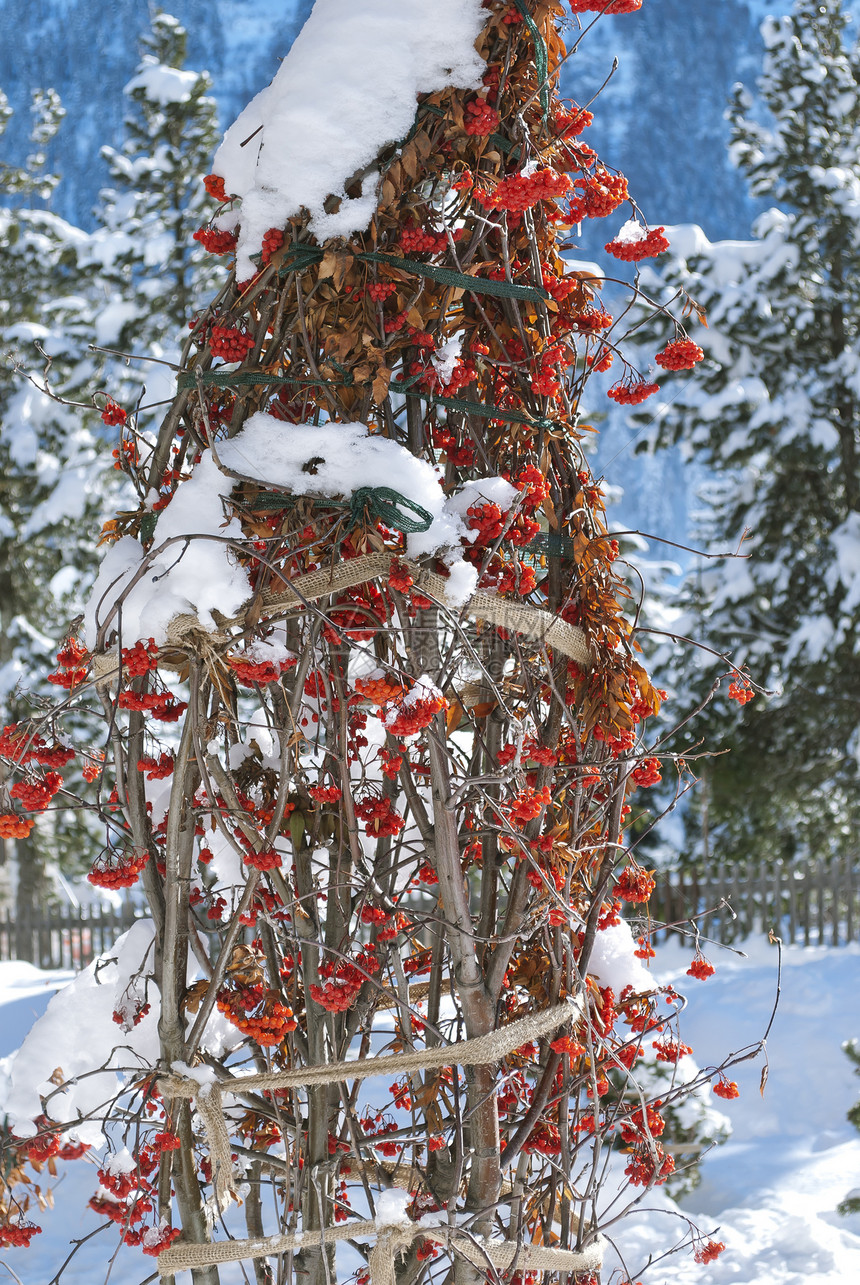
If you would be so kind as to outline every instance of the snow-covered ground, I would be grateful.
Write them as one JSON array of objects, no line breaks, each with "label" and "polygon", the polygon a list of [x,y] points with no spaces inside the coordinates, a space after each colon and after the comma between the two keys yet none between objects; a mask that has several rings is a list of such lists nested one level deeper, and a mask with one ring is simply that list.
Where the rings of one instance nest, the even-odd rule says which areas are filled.
[{"label": "snow-covered ground", "polygon": [[[860,1033],[860,945],[845,947],[784,948],[780,1004],[768,1042],[769,1073],[763,1097],[759,1090],[763,1058],[733,1067],[729,1074],[739,1084],[740,1098],[719,1104],[732,1121],[733,1138],[703,1159],[701,1186],[684,1200],[681,1212],[727,1246],[723,1256],[708,1266],[697,1265],[688,1252],[645,1268],[649,1255],[659,1256],[667,1248],[671,1223],[665,1216],[644,1212],[625,1221],[616,1237],[634,1281],[649,1285],[690,1285],[705,1281],[720,1285],[845,1285],[860,1280],[860,1215],[840,1216],[835,1207],[860,1181],[860,1137],[844,1116],[860,1093],[860,1084],[840,1046]],[[658,949],[657,963],[660,980],[672,981],[690,1000],[682,1019],[682,1032],[702,1068],[718,1063],[728,1050],[756,1043],[766,1028],[775,999],[778,951],[763,938],[744,944],[747,959],[714,949],[708,952],[718,971],[707,981],[696,982],[685,976],[690,954],[671,944]],[[669,1208],[668,1202],[651,1193],[642,1201],[650,1210]],[[678,1240],[687,1229],[676,1217]]]},{"label": "snow-covered ground", "polygon": [[[741,1089],[739,1099],[718,1104],[733,1120],[734,1137],[703,1160],[701,1186],[677,1208],[659,1192],[643,1197],[643,1209],[614,1228],[612,1235],[634,1282],[651,1285],[846,1285],[860,1279],[860,1215],[841,1217],[835,1208],[851,1189],[860,1187],[860,1138],[844,1116],[860,1093],[860,1084],[840,1046],[860,1033],[860,945],[847,947],[794,947],[784,950],[781,1001],[768,1044],[769,1074],[763,1098],[758,1090],[763,1060],[741,1064],[729,1072]],[[721,950],[710,952],[718,972],[704,983],[685,977],[690,954],[673,945],[661,947],[657,961],[659,979],[673,982],[690,997],[682,1030],[702,1068],[720,1062],[727,1051],[756,1043],[767,1025],[776,992],[776,949],[762,940],[745,944],[746,959]],[[44,1230],[29,1248],[0,1251],[0,1282],[6,1278],[5,1262],[24,1285],[49,1285],[69,1251],[69,1241],[93,1231],[101,1220],[85,1206],[96,1185],[93,1167],[81,1161],[66,1165],[55,1193],[55,1208],[37,1216]],[[22,963],[1,963],[0,968],[0,1058],[12,1051],[68,974],[42,973]],[[117,1241],[111,1231],[87,1241],[62,1275],[62,1285],[101,1285],[106,1282]],[[706,1234],[727,1244],[722,1258],[707,1266],[696,1265],[689,1252],[648,1264],[686,1234],[688,1217]],[[151,1276],[155,1264],[135,1250],[123,1249],[110,1268],[109,1285],[139,1285]]]}]

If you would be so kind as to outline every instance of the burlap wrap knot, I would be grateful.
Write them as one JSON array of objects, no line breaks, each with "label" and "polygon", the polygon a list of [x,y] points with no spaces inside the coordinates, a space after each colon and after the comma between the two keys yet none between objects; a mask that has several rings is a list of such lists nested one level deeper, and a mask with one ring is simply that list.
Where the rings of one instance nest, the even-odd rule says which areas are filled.
[{"label": "burlap wrap knot", "polygon": [[506,1270],[515,1262],[524,1268],[557,1272],[599,1271],[603,1255],[603,1240],[599,1236],[586,1249],[575,1251],[545,1246],[475,1237],[463,1229],[402,1222],[387,1224],[362,1219],[319,1231],[288,1233],[252,1240],[235,1240],[206,1244],[176,1244],[159,1254],[157,1261],[159,1275],[166,1276],[181,1270],[240,1261],[315,1248],[342,1241],[376,1240],[368,1259],[372,1285],[395,1285],[395,1262],[397,1254],[408,1248],[417,1235],[431,1241],[464,1258],[485,1271],[489,1264],[498,1270]]},{"label": "burlap wrap knot", "polygon": [[[482,590],[475,592],[465,604],[451,602],[447,596],[447,582],[443,577],[414,563],[384,553],[366,555],[306,574],[262,596],[262,618],[270,618],[328,595],[378,579],[387,579],[394,561],[407,567],[417,589],[452,612],[488,622],[542,643],[584,667],[590,667],[594,659],[582,630],[550,612],[526,602],[516,602]],[[168,624],[166,641],[167,649],[193,650],[205,660],[231,641],[226,629],[245,626],[245,610],[223,622],[219,630],[207,630],[194,613],[182,613],[173,617]],[[94,654],[92,673],[96,686],[107,686],[120,676],[121,666],[117,650]],[[158,663],[165,668],[181,669],[184,663],[160,658]]]},{"label": "burlap wrap knot", "polygon": [[[498,1062],[518,1048],[577,1021],[584,1011],[581,995],[540,1012],[529,1014],[487,1035],[401,1054],[315,1065],[201,1084],[196,1078],[175,1074],[162,1077],[157,1084],[165,1101],[195,1097],[209,1147],[216,1201],[221,1209],[235,1194],[232,1177],[230,1137],[222,1106],[222,1093],[242,1094],[247,1092],[334,1083],[452,1066],[474,1066]],[[310,1232],[212,1244],[177,1244],[158,1256],[158,1271],[163,1276],[182,1268],[249,1259],[323,1244],[322,1233]],[[393,1257],[418,1234],[426,1235],[470,1256],[465,1247],[483,1244],[464,1233],[400,1223],[385,1229],[384,1250],[378,1241],[370,1259],[373,1285],[393,1285]],[[585,1270],[583,1255],[540,1247],[495,1242],[486,1242],[486,1252],[495,1265],[505,1266],[516,1253],[554,1255],[551,1263],[543,1264],[554,1270]],[[376,1222],[362,1222],[327,1230],[323,1236],[329,1241],[377,1234]],[[566,1265],[557,1255],[578,1260]],[[497,1262],[496,1254],[509,1255]],[[486,1266],[486,1256],[476,1261]]]},{"label": "burlap wrap knot", "polygon": [[[545,644],[581,665],[589,666],[593,659],[583,631],[550,612],[527,603],[511,601],[480,589],[464,604],[451,603],[447,597],[448,585],[444,578],[414,563],[383,553],[363,555],[304,575],[263,596],[263,616],[271,617],[286,609],[296,608],[325,596],[377,579],[387,579],[394,562],[405,565],[419,590],[454,612],[463,612],[471,618],[484,620]],[[183,613],[173,618],[168,626],[167,641],[170,646],[188,646],[190,632],[202,630],[197,616]],[[241,613],[225,624],[240,626],[245,624]]]}]

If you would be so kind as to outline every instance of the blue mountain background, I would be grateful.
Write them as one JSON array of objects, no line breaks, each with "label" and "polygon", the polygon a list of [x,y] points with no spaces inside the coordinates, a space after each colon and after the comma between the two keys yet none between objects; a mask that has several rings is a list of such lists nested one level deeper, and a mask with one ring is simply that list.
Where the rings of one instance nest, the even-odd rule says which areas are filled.
[{"label": "blue mountain background", "polygon": [[[598,20],[565,66],[564,91],[584,103],[610,73],[614,56],[620,64],[595,105],[596,120],[591,134],[602,156],[628,176],[632,192],[652,223],[698,222],[710,238],[746,236],[755,210],[726,156],[727,128],[722,114],[733,82],[753,83],[763,50],[757,27],[765,12],[788,12],[788,0],[646,0],[639,13]],[[68,113],[51,157],[64,177],[53,203],[56,212],[81,226],[92,226],[92,207],[107,175],[98,151],[103,144],[117,145],[122,135],[123,89],[138,61],[138,37],[148,29],[152,5],[141,0],[0,0],[0,83],[16,112],[4,142],[8,160],[21,162],[26,154],[29,94],[34,87],[56,88]],[[253,95],[271,79],[312,7],[312,0],[167,0],[164,6],[188,28],[188,67],[209,70],[224,127]]]},{"label": "blue mountain background", "polygon": [[[758,27],[766,13],[785,14],[792,8],[789,0],[646,0],[639,13],[599,20],[564,65],[563,92],[583,104],[610,78],[593,107],[596,119],[588,138],[607,162],[627,174],[632,192],[650,224],[699,223],[711,240],[747,237],[758,209],[727,157],[728,127],[723,114],[732,85],[740,80],[752,89],[764,51]],[[139,58],[138,38],[148,30],[153,5],[139,0],[0,0],[0,83],[16,112],[3,143],[9,161],[21,163],[26,155],[30,91],[37,87],[56,88],[68,113],[49,158],[63,179],[53,198],[54,211],[85,229],[93,226],[93,206],[108,174],[98,149],[121,143],[125,83],[132,77]],[[224,128],[273,76],[312,7],[312,0],[166,0],[164,6],[188,28],[188,67],[209,71]],[[604,423],[598,465],[625,491],[624,522],[682,540],[688,531],[688,494],[696,482],[673,451],[647,461],[631,459],[632,438],[624,415],[613,410]],[[600,258],[608,229],[600,223],[584,227],[579,253],[586,258]]]}]

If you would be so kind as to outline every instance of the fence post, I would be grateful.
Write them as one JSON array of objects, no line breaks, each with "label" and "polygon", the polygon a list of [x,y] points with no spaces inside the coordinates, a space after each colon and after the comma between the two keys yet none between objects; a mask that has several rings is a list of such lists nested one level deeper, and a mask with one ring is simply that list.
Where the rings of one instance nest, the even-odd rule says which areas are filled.
[{"label": "fence post", "polygon": [[825,916],[824,897],[824,864],[823,859],[819,857],[815,864],[815,877],[817,893],[816,916],[816,923],[818,939],[817,945],[824,945]]},{"label": "fence post", "polygon": [[845,857],[845,936],[846,942],[854,942],[854,857]]},{"label": "fence post", "polygon": [[[782,938],[784,913],[782,883],[782,862],[774,863],[770,877],[770,884],[773,904],[772,927],[775,933]],[[763,927],[766,931],[769,925],[764,924]]]}]

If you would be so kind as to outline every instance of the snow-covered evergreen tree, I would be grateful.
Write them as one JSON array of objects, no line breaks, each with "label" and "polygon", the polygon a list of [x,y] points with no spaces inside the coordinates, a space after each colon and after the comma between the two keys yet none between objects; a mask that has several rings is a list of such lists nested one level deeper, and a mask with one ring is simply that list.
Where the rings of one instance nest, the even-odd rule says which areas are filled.
[{"label": "snow-covered evergreen tree", "polygon": [[[125,89],[129,104],[122,147],[101,149],[110,171],[111,186],[102,191],[97,214],[101,227],[92,240],[92,255],[98,261],[106,297],[98,320],[98,343],[143,355],[170,358],[165,347],[213,289],[218,263],[195,243],[191,235],[212,213],[212,203],[199,179],[207,170],[218,139],[216,102],[209,94],[212,85],[207,73],[184,69],[188,33],[169,13],[157,12],[149,33],[142,38],[142,60]],[[144,368],[150,392],[154,389],[150,368]]]},{"label": "snow-covered evergreen tree", "polygon": [[[698,229],[670,229],[674,259],[662,278],[672,287],[683,286],[707,312],[709,327],[695,334],[708,356],[662,410],[663,435],[678,440],[713,476],[704,491],[699,534],[713,549],[740,550],[745,559],[696,564],[687,582],[688,617],[677,626],[730,657],[776,694],[747,703],[743,683],[731,690],[744,703],[740,720],[724,698],[730,679],[708,711],[706,741],[714,746],[714,732],[730,733],[731,753],[711,760],[692,849],[701,853],[717,835],[722,856],[792,857],[804,853],[819,856],[850,851],[858,810],[857,768],[860,739],[860,468],[857,457],[860,416],[860,53],[846,44],[847,17],[840,0],[798,0],[790,16],[766,19],[762,29],[766,48],[758,104],[739,86],[730,107],[733,158],[755,195],[778,203],[758,218],[751,241],[710,244]],[[699,669],[684,676],[693,694],[703,696],[728,665],[702,652]],[[700,722],[689,727],[691,741],[704,733]]]},{"label": "snow-covered evergreen tree", "polygon": [[[46,209],[21,208],[11,204],[0,207],[0,327],[4,360],[0,369],[0,572],[0,722],[5,726],[39,714],[40,700],[52,690],[32,677],[51,668],[52,636],[61,635],[64,620],[74,613],[93,556],[86,532],[107,504],[98,433],[63,398],[76,403],[97,376],[97,367],[87,350],[94,324],[92,279],[78,260],[89,237]],[[56,95],[50,90],[33,93],[33,149],[26,169],[4,166],[0,172],[4,196],[11,202],[35,198],[48,202],[60,179],[46,170],[44,149],[64,115]],[[28,837],[15,839],[18,921],[46,895],[45,861],[62,854],[68,838],[52,813]],[[47,369],[50,392],[39,391]],[[8,121],[8,107],[0,113]]]},{"label": "snow-covered evergreen tree", "polygon": [[[0,509],[0,726],[22,721],[34,714],[39,696],[18,691],[21,675],[52,668],[49,639],[61,636],[66,622],[79,612],[83,592],[93,576],[92,526],[111,509],[134,509],[139,501],[130,493],[126,504],[117,493],[123,476],[105,465],[104,435],[116,449],[121,414],[102,424],[99,412],[109,396],[133,412],[124,431],[127,440],[147,427],[147,406],[173,394],[173,371],[157,362],[174,357],[172,345],[201,293],[210,295],[217,262],[194,243],[192,233],[213,209],[198,176],[207,169],[216,139],[216,109],[206,74],[184,70],[186,32],[172,16],[157,12],[142,43],[144,52],[136,74],[126,87],[130,105],[122,149],[103,149],[113,181],[96,213],[101,226],[91,235],[64,222],[47,209],[0,208],[0,325],[3,350],[11,355],[0,371],[0,464],[3,474]],[[80,815],[70,814],[16,842],[19,916],[45,896],[45,863],[53,858],[89,864],[94,854],[80,834]],[[60,179],[46,172],[45,145],[59,125],[63,110],[52,90],[33,94],[33,149],[26,168],[3,167],[0,178],[11,201],[50,198]],[[157,359],[135,364],[89,349],[92,344]],[[10,109],[0,100],[0,128],[8,121]],[[67,821],[76,831],[72,841],[63,832]]]}]

